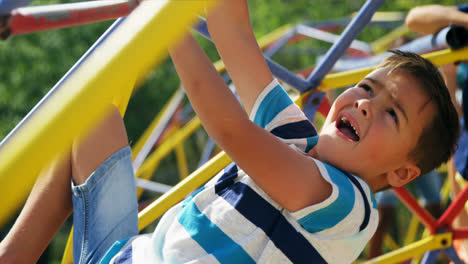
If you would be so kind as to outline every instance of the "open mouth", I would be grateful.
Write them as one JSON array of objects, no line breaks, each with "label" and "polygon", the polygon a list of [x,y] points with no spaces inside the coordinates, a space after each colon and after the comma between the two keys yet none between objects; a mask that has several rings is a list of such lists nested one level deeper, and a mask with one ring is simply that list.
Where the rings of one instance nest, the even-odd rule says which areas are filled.
[{"label": "open mouth", "polygon": [[339,131],[348,138],[353,141],[359,141],[360,138],[356,130],[356,129],[350,122],[347,118],[343,116],[339,121],[338,121],[336,126]]}]

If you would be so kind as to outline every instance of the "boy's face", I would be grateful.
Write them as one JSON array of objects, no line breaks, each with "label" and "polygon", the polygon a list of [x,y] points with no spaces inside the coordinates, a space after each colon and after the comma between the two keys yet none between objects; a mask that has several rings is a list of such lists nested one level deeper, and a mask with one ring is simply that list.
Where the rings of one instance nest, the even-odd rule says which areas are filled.
[{"label": "boy's face", "polygon": [[321,131],[319,141],[312,154],[319,159],[359,176],[368,182],[373,191],[391,185],[396,187],[404,184],[419,175],[420,170],[413,161],[408,159],[408,154],[415,146],[423,129],[435,113],[435,106],[431,103],[427,104],[429,98],[423,93],[419,83],[410,74],[400,70],[396,70],[389,74],[390,67],[375,70],[354,87],[350,88],[336,99],[329,113]]}]

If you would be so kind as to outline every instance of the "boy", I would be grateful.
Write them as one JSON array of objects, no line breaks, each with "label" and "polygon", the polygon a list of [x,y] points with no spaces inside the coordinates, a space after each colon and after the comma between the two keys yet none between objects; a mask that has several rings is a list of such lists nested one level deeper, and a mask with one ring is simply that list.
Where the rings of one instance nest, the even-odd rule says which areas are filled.
[{"label": "boy", "polygon": [[[211,35],[235,83],[244,108],[250,115],[251,121],[194,39],[189,35],[170,53],[187,94],[205,129],[236,163],[229,166],[197,192],[165,213],[152,236],[139,236],[115,244],[102,259],[104,263],[142,262],[169,263],[349,263],[356,259],[376,228],[378,215],[372,193],[390,186],[401,186],[446,160],[452,152],[458,129],[456,115],[440,76],[430,63],[413,54],[399,54],[389,59],[357,85],[341,95],[335,102],[323,127],[319,138],[313,126],[272,77],[257,45],[250,26],[246,1],[226,0],[207,19]],[[108,210],[112,217],[96,227],[86,217],[83,225],[75,236],[75,262],[97,262],[109,245],[109,240],[122,239],[138,233],[131,230],[121,234],[113,234],[124,226],[135,226],[132,205],[119,205],[127,210]],[[122,172],[115,168],[123,165],[108,166],[109,160],[102,165],[84,166],[83,175],[94,168],[99,168],[90,176],[76,177],[74,168],[89,163],[87,142],[99,142],[100,131],[122,126],[114,111],[107,120],[84,144],[73,146],[71,173],[74,184],[85,183],[79,189],[85,192],[102,178],[112,183],[108,170],[121,176]],[[4,251],[5,261],[17,250],[29,250],[17,242],[27,240],[33,220],[34,203],[47,195],[36,188],[27,204],[14,228],[0,249]],[[101,158],[111,155],[110,161],[119,160],[122,150],[111,154],[126,144],[126,139],[119,139],[104,150]],[[83,209],[75,209],[75,215],[95,217],[100,209],[88,212],[87,206]],[[119,194],[123,192],[118,186],[105,187],[111,192]],[[421,148],[430,142],[437,155],[427,155],[431,148]],[[102,200],[92,192],[84,194]],[[122,163],[129,164],[128,154]],[[131,192],[125,201],[135,197]],[[100,230],[109,227],[108,234]]]}]

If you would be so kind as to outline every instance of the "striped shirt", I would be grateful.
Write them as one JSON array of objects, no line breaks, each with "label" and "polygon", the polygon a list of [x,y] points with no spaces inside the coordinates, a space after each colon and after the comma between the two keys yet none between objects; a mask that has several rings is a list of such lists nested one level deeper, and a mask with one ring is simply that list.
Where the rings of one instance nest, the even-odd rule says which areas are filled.
[{"label": "striped shirt", "polygon": [[[121,243],[120,251],[111,262],[120,263],[284,263],[351,263],[357,258],[377,228],[378,218],[376,203],[369,187],[361,178],[314,159],[324,179],[332,185],[332,193],[326,200],[294,212],[287,211],[272,199],[245,173],[236,164],[232,163],[196,192],[172,208],[162,217],[153,234],[140,236]],[[308,152],[317,142],[318,136],[313,126],[298,106],[294,103],[275,79],[260,93],[249,118],[300,152]]]}]

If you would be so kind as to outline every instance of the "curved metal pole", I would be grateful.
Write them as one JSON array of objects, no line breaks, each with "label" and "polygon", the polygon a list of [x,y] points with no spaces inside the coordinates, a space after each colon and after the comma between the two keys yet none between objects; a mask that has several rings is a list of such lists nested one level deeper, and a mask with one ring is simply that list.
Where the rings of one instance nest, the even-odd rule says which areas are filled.
[{"label": "curved metal pole", "polygon": [[324,58],[322,62],[318,65],[307,79],[310,84],[310,89],[317,87],[325,76],[332,68],[335,63],[342,55],[344,53],[351,43],[358,35],[365,26],[370,22],[373,15],[383,3],[386,0],[368,0],[363,6],[341,35],[340,39],[329,49]]}]

